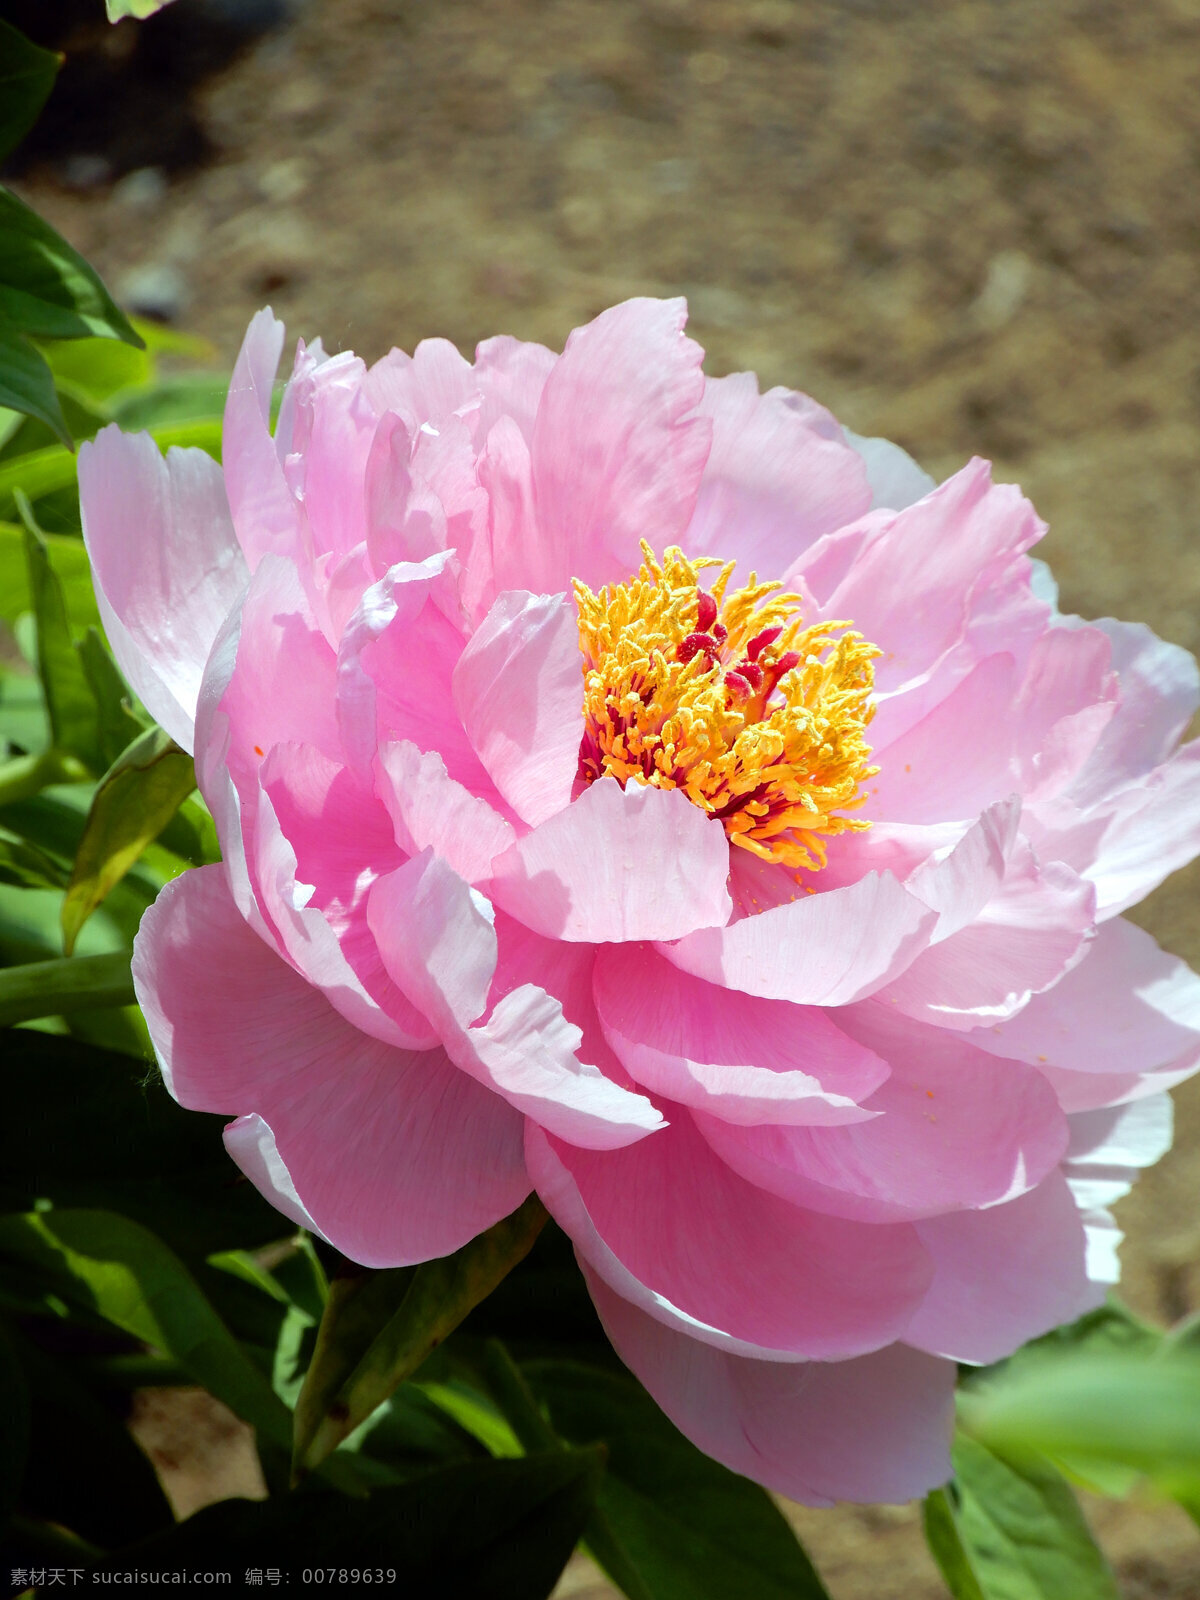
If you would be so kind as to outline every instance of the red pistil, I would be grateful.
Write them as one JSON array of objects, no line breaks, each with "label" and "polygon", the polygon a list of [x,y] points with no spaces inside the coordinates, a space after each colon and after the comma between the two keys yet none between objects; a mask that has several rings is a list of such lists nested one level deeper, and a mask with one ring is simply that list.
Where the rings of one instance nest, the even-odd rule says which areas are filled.
[{"label": "red pistil", "polygon": [[704,591],[698,591],[697,598],[697,628],[699,632],[706,633],[711,631],[719,613],[717,603],[712,595]]},{"label": "red pistil", "polygon": [[747,648],[747,656],[751,662],[756,662],[763,649],[776,641],[783,631],[782,627],[776,627],[765,629],[749,641]]},{"label": "red pistil", "polygon": [[756,691],[761,688],[764,677],[764,670],[762,666],[755,662],[747,660],[739,663],[734,671],[748,683],[752,689]]},{"label": "red pistil", "polygon": [[724,685],[734,701],[745,701],[751,693],[751,685],[745,676],[739,671],[727,671],[724,678]]},{"label": "red pistil", "polygon": [[698,631],[690,634],[683,639],[677,647],[676,654],[677,660],[686,664],[700,651],[704,651],[711,662],[718,652],[718,643],[709,633]]}]

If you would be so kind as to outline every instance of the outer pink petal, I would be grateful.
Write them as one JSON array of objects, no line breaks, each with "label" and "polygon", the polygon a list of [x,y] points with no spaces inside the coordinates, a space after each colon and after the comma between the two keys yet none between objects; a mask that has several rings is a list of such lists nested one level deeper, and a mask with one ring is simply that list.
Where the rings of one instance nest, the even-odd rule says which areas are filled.
[{"label": "outer pink petal", "polygon": [[377,789],[391,816],[398,845],[406,855],[416,855],[430,847],[468,884],[489,880],[494,859],[514,843],[514,827],[487,804],[448,776],[443,760],[435,753],[422,754],[414,744],[402,741],[383,745],[377,756]]},{"label": "outer pink petal", "polygon": [[773,1490],[803,1504],[826,1506],[840,1500],[868,1503],[905,1501],[924,1494],[950,1477],[949,1445],[954,1423],[955,1366],[897,1343],[850,1361],[789,1363],[758,1361],[729,1354],[665,1326],[613,1292],[601,1278],[585,1268],[589,1288],[615,1349],[674,1423],[710,1457]]},{"label": "outer pink petal", "polygon": [[653,1092],[737,1124],[765,1122],[826,1126],[865,1119],[858,1105],[886,1079],[888,1067],[874,1052],[846,1036],[821,1009],[759,999],[712,985],[681,972],[645,945],[604,946],[598,953],[594,980],[597,1005],[606,1037],[633,1078]]},{"label": "outer pink petal", "polygon": [[1103,924],[1081,962],[1048,991],[1033,998],[1021,1012],[1003,1023],[976,1031],[971,1041],[993,1054],[1035,1064],[1055,1087],[1066,1111],[1082,1111],[1155,1092],[1189,1076],[1200,1062],[1200,979],[1179,959],[1161,950],[1149,934],[1122,918]]},{"label": "outer pink petal", "polygon": [[[1112,666],[1119,676],[1120,693],[1114,716],[1087,763],[1071,784],[1070,797],[1075,804],[1087,809],[1125,786],[1130,778],[1145,775],[1171,755],[1200,701],[1200,676],[1195,659],[1186,650],[1156,637],[1146,626],[1101,619],[1090,626],[1108,636],[1112,652]],[[1062,618],[1058,625],[1067,628],[1082,626],[1076,618]]]},{"label": "outer pink petal", "polygon": [[396,1266],[447,1254],[517,1206],[529,1189],[521,1158],[519,1115],[450,1065],[442,1051],[397,1051],[356,1031],[244,924],[229,897],[219,867],[204,867],[170,883],[145,917],[134,948],[135,983],[168,1086],[182,1105],[240,1116],[229,1134],[230,1151],[271,1200],[295,1196],[285,1213],[295,1218],[297,1205],[334,1246],[366,1266]]},{"label": "outer pink petal", "polygon": [[449,1055],[461,1068],[542,1125],[581,1145],[606,1150],[644,1137],[664,1124],[661,1115],[649,1100],[609,1080],[596,1066],[578,1059],[581,1031],[565,1019],[560,1003],[535,984],[522,984],[495,1002],[486,1021],[470,1026],[483,1016],[497,962],[497,942],[487,903],[438,859],[426,853],[380,880],[371,891],[367,917],[391,977],[438,1029]]},{"label": "outer pink petal", "polygon": [[780,577],[795,561],[800,551],[820,536],[853,521],[867,510],[870,496],[864,469],[858,455],[838,438],[821,435],[792,401],[799,398],[780,388],[760,396],[754,374],[740,373],[706,382],[698,414],[712,418],[713,439],[694,514],[686,534],[685,547],[691,553],[717,555],[743,563],[742,582],[754,567],[762,577]]},{"label": "outer pink petal", "polygon": [[920,1236],[936,1264],[935,1278],[925,1300],[905,1334],[906,1342],[954,1360],[984,1365],[999,1360],[1025,1342],[1102,1304],[1105,1289],[1087,1278],[1085,1227],[1063,1176],[1054,1172],[1037,1188],[1008,1203],[985,1210],[955,1212],[917,1225]]},{"label": "outer pink petal", "polygon": [[1171,759],[1121,794],[1092,859],[1081,868],[1097,889],[1099,917],[1108,918],[1136,903],[1172,873],[1192,859],[1200,848],[1200,739],[1183,746]]},{"label": "outer pink petal", "polygon": [[1036,994],[1052,986],[1081,959],[1094,930],[1095,894],[1092,885],[1059,862],[1042,867],[1024,843],[1011,859],[1004,883],[971,924],[923,953],[878,996],[908,1016],[946,1028],[974,1029],[1012,1017]]},{"label": "outer pink petal", "polygon": [[251,571],[268,552],[293,557],[300,551],[300,513],[284,474],[269,425],[271,392],[283,345],[284,328],[268,308],[256,314],[250,324],[233,373],[225,409],[222,448],[223,469],[234,526]]},{"label": "outer pink petal", "polygon": [[742,1354],[837,1359],[877,1349],[900,1336],[929,1282],[929,1269],[913,1228],[903,1224],[866,1226],[805,1211],[750,1185],[722,1163],[700,1137],[686,1109],[678,1108],[668,1129],[623,1150],[600,1153],[576,1149],[530,1127],[527,1133],[527,1164],[540,1196],[592,1269],[616,1291],[667,1323]]},{"label": "outer pink petal", "polygon": [[550,937],[594,943],[677,938],[697,928],[718,927],[729,918],[731,903],[727,888],[728,846],[723,830],[680,792],[634,784],[623,790],[614,778],[605,777],[588,786],[570,806],[540,824],[495,862],[491,893],[497,904],[531,928]]},{"label": "outer pink petal", "polygon": [[849,1127],[772,1126],[738,1127],[698,1114],[698,1126],[720,1156],[750,1181],[799,1205],[867,1222],[916,1219],[1010,1200],[1041,1182],[1066,1151],[1068,1130],[1051,1089],[1035,1068],[997,1061],[941,1030],[916,1027],[892,1015],[878,1000],[838,1013],[846,1029],[890,1065],[891,1074],[862,1105],[874,1115]]},{"label": "outer pink petal", "polygon": [[165,461],[149,434],[125,435],[113,424],[81,446],[78,467],[83,528],[105,631],[127,679],[151,713],[183,748],[192,751],[196,707],[204,666],[222,624],[239,601],[249,576],[232,526],[221,469],[204,451],[171,449]]},{"label": "outer pink petal", "polygon": [[715,984],[766,998],[789,1000],[802,1005],[843,1005],[871,994],[901,972],[927,944],[938,916],[905,890],[889,873],[870,873],[853,885],[799,898],[722,927],[698,931],[660,950],[673,965]]},{"label": "outer pink petal", "polygon": [[1014,486],[991,484],[989,463],[977,459],[919,501],[884,523],[834,590],[822,602],[822,615],[853,619],[855,627],[887,650],[875,669],[879,689],[890,689],[923,672],[951,647],[964,631],[972,592],[992,564],[1029,548],[1045,529],[1029,504]]},{"label": "outer pink petal", "polygon": [[580,741],[582,737],[583,668],[574,609],[563,596],[537,596],[512,590],[499,597],[468,643],[453,671],[452,692],[465,730],[500,793],[527,824],[536,825],[568,805],[578,768]]},{"label": "outer pink petal", "polygon": [[505,336],[498,336],[478,344],[475,354],[474,376],[483,397],[479,415],[479,435],[485,438],[500,416],[512,418],[527,439],[531,439],[542,394],[547,380],[558,359],[556,354],[542,345]]},{"label": "outer pink petal", "polygon": [[859,436],[848,429],[843,429],[845,440],[863,460],[872,496],[871,509],[882,508],[896,510],[904,510],[936,489],[937,481],[927,473],[899,446],[884,438]]},{"label": "outer pink petal", "polygon": [[589,324],[574,331],[545,382],[534,427],[532,453],[539,528],[525,550],[520,586],[535,592],[558,593],[576,576],[594,587],[637,569],[639,541],[646,538],[657,550],[681,538],[691,517],[711,437],[711,423],[693,414],[703,394],[702,350],[683,335],[686,302],[635,299],[607,310]]},{"label": "outer pink petal", "polygon": [[451,342],[440,337],[419,342],[412,357],[395,348],[372,366],[364,381],[364,393],[377,412],[395,411],[416,427],[428,422],[434,426],[469,403],[477,395],[478,385],[471,366]]},{"label": "outer pink petal", "polygon": [[1071,1144],[1064,1170],[1074,1201],[1081,1210],[1087,1237],[1087,1274],[1094,1283],[1113,1284],[1120,1280],[1120,1268],[1117,1251],[1123,1236],[1107,1208],[1128,1194],[1142,1169],[1156,1164],[1171,1147],[1173,1131],[1173,1106],[1169,1095],[1161,1092],[1118,1107],[1085,1112],[1071,1117]]}]

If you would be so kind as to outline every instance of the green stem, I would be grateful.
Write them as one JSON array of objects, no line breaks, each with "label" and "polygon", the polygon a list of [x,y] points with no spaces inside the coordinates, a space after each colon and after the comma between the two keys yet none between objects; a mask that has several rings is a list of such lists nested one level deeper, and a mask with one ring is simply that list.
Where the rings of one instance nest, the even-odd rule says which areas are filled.
[{"label": "green stem", "polygon": [[563,1449],[563,1444],[539,1408],[535,1396],[503,1343],[495,1339],[488,1339],[484,1352],[484,1370],[494,1397],[516,1436],[527,1452]]},{"label": "green stem", "polygon": [[73,757],[52,749],[36,755],[25,755],[12,758],[0,764],[0,807],[32,798],[53,784],[81,781],[91,776],[83,764]]}]

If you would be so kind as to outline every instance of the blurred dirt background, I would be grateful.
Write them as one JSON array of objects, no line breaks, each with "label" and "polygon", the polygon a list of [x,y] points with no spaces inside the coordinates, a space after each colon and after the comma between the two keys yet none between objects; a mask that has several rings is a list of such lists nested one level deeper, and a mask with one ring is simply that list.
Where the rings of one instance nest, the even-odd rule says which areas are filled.
[{"label": "blurred dirt background", "polygon": [[[179,0],[160,20],[165,43],[139,61],[135,24],[76,32],[71,50],[100,52],[107,111],[36,154],[18,184],[92,261],[126,302],[208,337],[227,366],[249,315],[268,300],[302,334],[369,358],[439,333],[468,351],[478,339],[502,331],[558,347],[572,327],[628,294],[686,294],[713,373],[747,368],[817,396],[859,433],[884,433],[943,475],[977,452],[993,457],[999,477],[1020,480],[1052,527],[1043,549],[1061,580],[1065,608],[1147,620],[1158,633],[1200,648],[1200,0]],[[1179,1146],[1123,1208],[1127,1296],[1142,1313],[1169,1321],[1200,1305],[1200,1080],[1179,1092]],[[912,1508],[796,1513],[802,1533],[837,1600],[932,1600],[941,1594]],[[1089,1507],[1130,1600],[1200,1595],[1200,1543],[1192,1526],[1170,1507]],[[234,1432],[212,1419],[181,1430],[151,1405],[138,1427],[184,1507],[212,1495],[213,1451],[252,1479]],[[1200,871],[1183,872],[1136,913],[1168,947],[1200,966]],[[167,18],[206,6],[245,27],[197,83],[195,44],[166,37]],[[563,1581],[576,1600],[610,1593],[593,1569],[577,1562]]]}]

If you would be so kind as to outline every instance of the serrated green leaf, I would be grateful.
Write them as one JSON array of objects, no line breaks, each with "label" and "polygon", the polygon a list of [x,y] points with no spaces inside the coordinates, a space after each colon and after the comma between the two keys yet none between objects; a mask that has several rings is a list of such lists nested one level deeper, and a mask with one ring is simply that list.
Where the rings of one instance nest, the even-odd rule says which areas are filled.
[{"label": "serrated green leaf", "polygon": [[67,617],[63,588],[51,564],[46,543],[24,495],[18,493],[18,507],[25,525],[25,546],[30,594],[37,627],[37,662],[55,747],[77,758],[94,771],[100,770],[98,731],[98,709],[73,642]]},{"label": "serrated green leaf", "polygon": [[62,905],[63,947],[69,956],[82,926],[147,846],[160,833],[196,785],[192,758],[161,729],[152,727],[136,737],[98,783]]},{"label": "serrated green leaf", "polygon": [[191,1376],[267,1439],[285,1446],[290,1440],[292,1418],[265,1378],[228,1331],[179,1258],[154,1233],[127,1218],[104,1210],[58,1210],[0,1218],[0,1258],[21,1264],[37,1280],[71,1304],[77,1304],[180,1363]]},{"label": "serrated green leaf", "polygon": [[57,338],[110,337],[140,346],[142,340],[107,292],[97,273],[62,237],[12,192],[0,187],[0,320],[24,336]]},{"label": "serrated green leaf", "polygon": [[58,54],[38,47],[10,23],[0,20],[0,161],[13,151],[33,125],[54,84],[62,59]]},{"label": "serrated green leaf", "polygon": [[[569,1361],[539,1360],[521,1363],[519,1372],[558,1436],[572,1445],[604,1443],[608,1465],[585,1536],[590,1551],[631,1600],[737,1600],[752,1594],[756,1600],[828,1600],[827,1592],[791,1528],[764,1489],[711,1460],[683,1437],[634,1378]],[[526,1413],[526,1443],[533,1441],[537,1428]],[[504,1405],[510,1421],[521,1431],[515,1412]]]},{"label": "serrated green leaf", "polygon": [[930,1548],[957,1600],[1121,1600],[1112,1573],[1094,1541],[1069,1486],[1050,1463],[1031,1453],[1002,1453],[965,1434],[958,1435],[953,1452],[955,1477],[934,1517]]},{"label": "serrated green leaf", "polygon": [[294,1460],[297,1476],[314,1469],[410,1375],[430,1353],[529,1251],[547,1216],[536,1196],[531,1196],[520,1208],[454,1254],[410,1269],[379,1273],[360,1269],[333,1280],[308,1374],[296,1406]]}]

